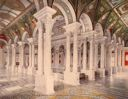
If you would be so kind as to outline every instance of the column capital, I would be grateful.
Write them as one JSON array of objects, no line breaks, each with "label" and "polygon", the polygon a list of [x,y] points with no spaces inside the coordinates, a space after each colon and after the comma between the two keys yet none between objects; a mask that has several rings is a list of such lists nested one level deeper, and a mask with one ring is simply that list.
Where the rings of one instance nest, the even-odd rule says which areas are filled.
[{"label": "column capital", "polygon": [[56,12],[56,10],[55,10],[50,7],[47,6],[45,7],[36,13],[35,12],[34,17],[38,19],[38,20],[42,20],[45,21],[47,16],[49,17],[50,14],[51,16],[55,14]]},{"label": "column capital", "polygon": [[67,32],[76,33],[80,32],[80,31],[82,27],[80,23],[79,22],[75,22],[73,23],[72,23],[63,27],[66,31]]},{"label": "column capital", "polygon": [[34,40],[33,38],[29,38],[27,39],[30,44],[32,44]]},{"label": "column capital", "polygon": [[20,41],[19,40],[18,45],[22,46],[22,45],[25,43]]},{"label": "column capital", "polygon": [[14,48],[15,48],[16,45],[15,44],[11,44],[11,47]]}]

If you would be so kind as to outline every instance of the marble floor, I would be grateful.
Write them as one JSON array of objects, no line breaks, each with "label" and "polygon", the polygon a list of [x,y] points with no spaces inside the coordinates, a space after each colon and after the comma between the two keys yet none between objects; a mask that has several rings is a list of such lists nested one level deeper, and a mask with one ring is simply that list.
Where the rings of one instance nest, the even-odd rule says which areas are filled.
[{"label": "marble floor", "polygon": [[112,76],[114,77],[107,77],[102,79],[98,79],[95,81],[87,81],[82,84],[78,86],[73,86],[65,85],[62,83],[58,83],[58,86],[56,83],[55,89],[56,91],[54,95],[45,96],[33,91],[34,87],[33,80],[28,77],[22,78],[18,79],[20,80],[14,79],[12,79],[8,80],[6,76],[4,76],[0,75],[0,99],[128,99],[128,73],[126,72],[122,72],[124,73],[119,73],[115,75]]}]

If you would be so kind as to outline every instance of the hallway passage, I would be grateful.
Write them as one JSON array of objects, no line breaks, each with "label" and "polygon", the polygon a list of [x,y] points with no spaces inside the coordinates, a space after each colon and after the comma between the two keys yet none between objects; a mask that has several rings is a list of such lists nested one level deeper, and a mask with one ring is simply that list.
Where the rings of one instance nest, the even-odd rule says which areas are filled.
[{"label": "hallway passage", "polygon": [[[4,81],[4,80],[2,81],[3,78],[0,77],[1,78],[0,83],[0,99],[128,99],[128,79],[127,77],[128,73],[124,72],[113,75],[113,77],[107,77],[102,79],[98,79],[94,81],[88,81],[82,84],[77,86],[73,86],[65,85],[61,84],[58,89],[54,94],[48,95],[50,96],[40,94],[34,91],[33,90],[34,86],[31,84],[30,80],[24,79],[23,81],[23,78],[18,81]],[[27,86],[28,85],[30,86]]]}]

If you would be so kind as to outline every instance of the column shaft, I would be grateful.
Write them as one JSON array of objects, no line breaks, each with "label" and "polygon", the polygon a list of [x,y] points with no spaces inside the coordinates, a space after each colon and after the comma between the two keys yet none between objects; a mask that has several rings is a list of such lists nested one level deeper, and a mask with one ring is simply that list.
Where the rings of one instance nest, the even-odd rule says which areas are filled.
[{"label": "column shaft", "polygon": [[19,51],[20,49],[19,53],[20,52],[19,56],[20,60],[18,61],[20,61],[18,69],[18,73],[21,74],[23,74],[24,70],[24,46],[22,42],[19,42],[19,48],[20,46]]},{"label": "column shaft", "polygon": [[105,53],[104,44],[103,42],[101,45],[101,63],[100,61],[101,65],[100,64],[102,70],[103,68],[104,70],[104,65],[105,59],[104,61],[105,57]]},{"label": "column shaft", "polygon": [[96,70],[97,68],[98,70],[98,44],[95,44],[95,51],[94,62],[95,66],[94,64]]},{"label": "column shaft", "polygon": [[43,73],[43,65],[44,67],[43,62],[43,54],[44,56],[43,49],[44,51],[43,44],[43,36],[42,25],[40,21],[38,24],[39,29],[38,40],[38,67],[37,74],[42,75]]},{"label": "column shaft", "polygon": [[83,72],[85,72],[87,68],[87,43],[85,39],[84,41],[83,45],[84,43],[83,48]]},{"label": "column shaft", "polygon": [[16,52],[15,45],[12,45],[12,75],[15,74],[15,70],[16,58]]},{"label": "column shaft", "polygon": [[65,71],[69,72],[70,70],[70,64],[71,66],[70,59],[70,54],[71,56],[70,51],[70,35],[67,35],[66,42],[66,69],[65,67],[66,70]]},{"label": "column shaft", "polygon": [[90,43],[90,47],[89,60],[89,65],[90,63],[89,69],[91,70],[95,68],[93,68],[94,64],[93,51],[94,51],[93,46],[93,40],[91,40]]},{"label": "column shaft", "polygon": [[77,37],[77,33],[74,34],[73,47],[73,72],[77,72],[78,70],[78,48]]}]

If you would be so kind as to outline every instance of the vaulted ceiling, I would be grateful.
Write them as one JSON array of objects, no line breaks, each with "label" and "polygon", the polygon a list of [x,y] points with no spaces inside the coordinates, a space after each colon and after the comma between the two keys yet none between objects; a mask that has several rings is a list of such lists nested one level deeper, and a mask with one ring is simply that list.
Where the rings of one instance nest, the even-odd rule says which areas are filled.
[{"label": "vaulted ceiling", "polygon": [[[103,30],[109,29],[111,32],[111,36],[114,33],[118,36],[125,40],[127,46],[128,38],[128,0],[68,0],[71,4],[73,7],[78,21],[80,16],[83,13],[87,13],[90,17],[94,27],[97,22],[101,23],[103,27]],[[33,15],[36,11],[36,9],[33,0],[0,0],[0,34],[5,35],[5,38],[10,39],[14,39],[15,36],[18,35],[20,39],[24,31],[28,31],[29,35],[32,36],[33,26],[34,28],[34,23],[35,19],[34,19]],[[53,7],[53,2],[56,0],[47,0],[49,6]],[[39,4],[42,6],[43,6],[42,1],[43,0],[36,0],[41,3]],[[58,12],[58,14],[62,14],[60,13]]]}]

